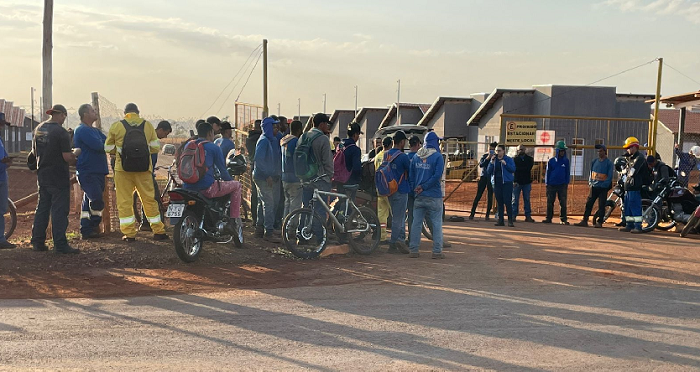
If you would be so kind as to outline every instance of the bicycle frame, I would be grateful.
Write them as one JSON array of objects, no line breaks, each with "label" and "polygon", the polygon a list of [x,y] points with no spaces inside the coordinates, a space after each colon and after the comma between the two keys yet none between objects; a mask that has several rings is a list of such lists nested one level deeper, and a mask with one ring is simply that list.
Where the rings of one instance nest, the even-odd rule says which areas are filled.
[{"label": "bicycle frame", "polygon": [[365,222],[365,228],[361,230],[350,230],[346,231],[344,226],[340,224],[340,223],[330,209],[328,205],[321,196],[328,196],[335,197],[339,199],[339,201],[344,199],[348,201],[345,204],[345,215],[348,216],[348,211],[351,204],[352,208],[364,219],[361,213],[353,201],[349,199],[347,195],[337,193],[321,191],[315,188],[311,202],[311,209],[313,210],[314,203],[319,202],[324,209],[329,215],[334,225],[339,231],[343,233],[356,232],[366,232],[370,230],[369,224]]}]

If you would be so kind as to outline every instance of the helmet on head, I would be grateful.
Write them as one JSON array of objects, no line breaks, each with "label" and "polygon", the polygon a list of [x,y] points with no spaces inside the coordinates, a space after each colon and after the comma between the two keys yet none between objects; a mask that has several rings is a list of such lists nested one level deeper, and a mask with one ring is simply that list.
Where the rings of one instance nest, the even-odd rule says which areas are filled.
[{"label": "helmet on head", "polygon": [[635,137],[628,137],[625,141],[623,148],[626,149],[631,148],[629,147],[635,146],[639,147],[640,144],[638,139]]},{"label": "helmet on head", "polygon": [[697,158],[700,158],[700,146],[693,146],[692,148],[691,146],[690,153],[693,155]]},{"label": "helmet on head", "polygon": [[623,172],[623,170],[627,167],[628,163],[628,161],[626,157],[622,156],[616,158],[614,162],[614,166],[617,172]]},{"label": "helmet on head", "polygon": [[566,150],[568,148],[565,143],[565,141],[561,140],[557,142],[555,148],[557,150]]}]

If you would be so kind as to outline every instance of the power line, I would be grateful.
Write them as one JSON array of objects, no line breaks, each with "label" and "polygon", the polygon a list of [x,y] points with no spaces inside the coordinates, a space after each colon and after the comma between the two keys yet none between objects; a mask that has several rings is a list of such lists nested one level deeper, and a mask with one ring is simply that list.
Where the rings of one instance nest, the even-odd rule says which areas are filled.
[{"label": "power line", "polygon": [[[622,71],[612,75],[608,76],[587,84],[573,88],[569,90],[551,96],[535,102],[533,103],[535,104],[550,100],[554,97],[563,95],[585,87],[590,86],[603,81],[623,74],[634,70],[655,62],[658,61],[658,58],[655,59],[631,68]],[[503,113],[506,114],[511,113],[518,110],[522,108],[531,105],[527,104],[529,105],[524,105],[508,111]]]},{"label": "power line", "polygon": [[253,68],[250,73],[238,96],[237,96],[236,100],[237,102],[242,93],[251,77],[253,72],[258,64],[263,53],[261,52],[258,58],[258,59],[253,67]]},{"label": "power line", "polygon": [[683,76],[687,78],[697,84],[700,85],[700,82],[699,82],[696,80],[683,73],[677,69],[667,63],[664,63],[664,65],[665,65],[678,73]]},{"label": "power line", "polygon": [[225,91],[229,87],[248,64],[249,61],[256,51],[262,47],[262,43],[261,43],[252,51],[244,63],[238,71],[230,81],[222,90],[216,98],[209,107],[200,117],[203,117],[206,113],[208,111],[212,108]]},{"label": "power line", "polygon": [[[237,83],[236,83],[227,97],[222,103],[220,107],[217,111],[217,114],[221,111],[235,90],[238,85],[242,80],[243,75],[242,74]],[[262,51],[261,51],[255,63],[250,72],[251,75],[257,65],[263,53]],[[243,88],[244,89],[248,82],[248,80],[247,79],[241,91],[241,93]],[[240,92],[238,96],[236,99],[236,102],[240,97]],[[250,79],[250,75],[249,74],[248,79]]]}]

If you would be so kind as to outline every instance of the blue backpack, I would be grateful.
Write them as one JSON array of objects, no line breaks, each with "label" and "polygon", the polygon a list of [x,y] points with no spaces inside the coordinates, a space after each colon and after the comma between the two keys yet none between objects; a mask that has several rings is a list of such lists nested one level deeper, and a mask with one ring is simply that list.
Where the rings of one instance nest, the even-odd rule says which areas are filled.
[{"label": "blue backpack", "polygon": [[383,196],[392,196],[397,190],[398,192],[399,185],[403,180],[405,174],[402,174],[398,181],[394,176],[394,174],[391,168],[391,163],[403,152],[397,151],[393,156],[389,156],[389,154],[385,152],[383,161],[376,171],[375,178],[375,182],[378,195]]}]

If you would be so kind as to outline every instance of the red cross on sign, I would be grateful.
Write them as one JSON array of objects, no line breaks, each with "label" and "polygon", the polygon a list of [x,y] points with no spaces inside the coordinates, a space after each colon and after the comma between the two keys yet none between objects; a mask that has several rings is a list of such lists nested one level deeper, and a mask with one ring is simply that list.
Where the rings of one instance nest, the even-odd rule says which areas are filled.
[{"label": "red cross on sign", "polygon": [[544,131],[543,132],[540,136],[540,141],[543,143],[548,143],[550,139],[550,136],[548,132]]}]

